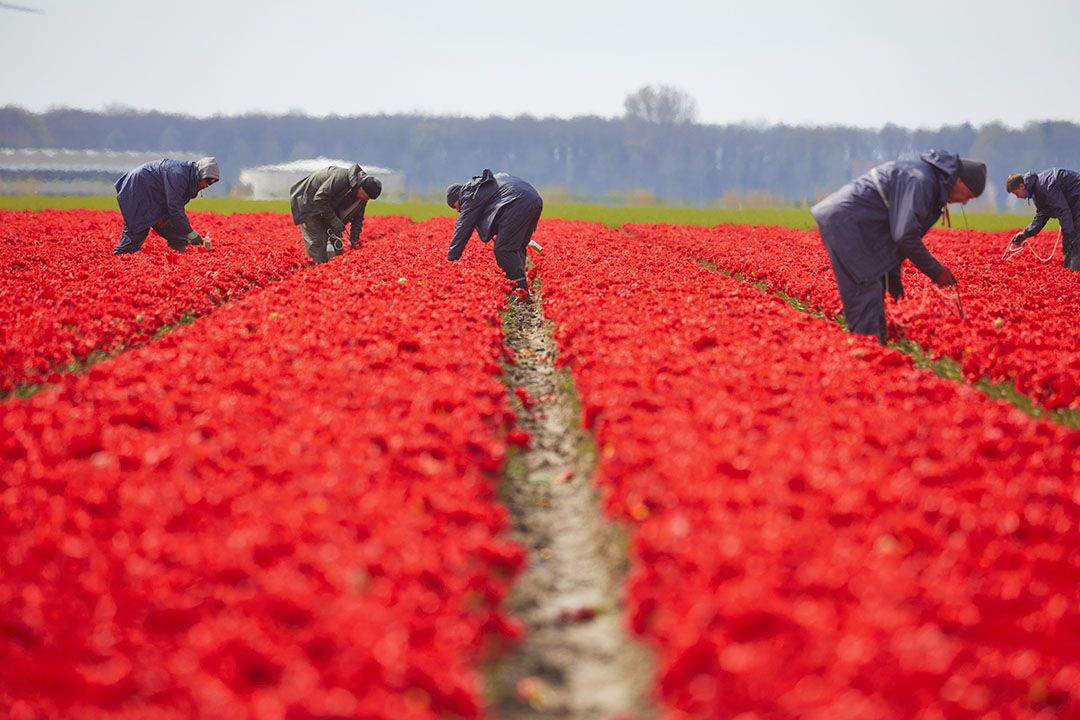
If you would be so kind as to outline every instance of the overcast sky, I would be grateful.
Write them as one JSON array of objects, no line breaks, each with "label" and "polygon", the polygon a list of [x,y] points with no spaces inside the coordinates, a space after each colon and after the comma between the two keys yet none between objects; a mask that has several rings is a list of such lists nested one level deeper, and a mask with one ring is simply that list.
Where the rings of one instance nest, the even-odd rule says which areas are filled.
[{"label": "overcast sky", "polygon": [[877,127],[889,122],[910,127],[1001,121],[1013,127],[1044,118],[1080,122],[1080,0],[982,0],[978,2],[835,0],[668,2],[637,3],[553,0],[480,3],[419,0],[259,0],[182,0],[20,0],[0,3],[0,103],[39,111],[62,106],[97,110],[116,105],[200,116],[252,112],[350,115],[413,112],[475,116],[618,116],[626,95],[646,84],[669,84],[687,91],[697,102],[700,123],[835,124]]}]

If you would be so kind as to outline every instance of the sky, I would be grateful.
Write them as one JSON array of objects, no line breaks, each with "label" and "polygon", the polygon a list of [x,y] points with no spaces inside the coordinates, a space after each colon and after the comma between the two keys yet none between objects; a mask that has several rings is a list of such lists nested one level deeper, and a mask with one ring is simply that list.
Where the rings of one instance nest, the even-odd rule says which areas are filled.
[{"label": "sky", "polygon": [[0,106],[13,105],[40,112],[57,106],[96,110],[121,107],[205,116],[251,113],[329,115],[416,113],[481,117],[531,115],[536,117],[621,116],[625,97],[645,85],[669,84],[686,92],[696,101],[698,122],[879,127],[887,123],[930,129],[948,124],[1001,122],[1014,128],[1039,119],[1080,122],[1080,33],[1080,0],[988,0],[961,2],[847,0],[631,3],[556,0],[483,3],[418,0],[260,0],[183,0],[17,0],[0,4]]}]

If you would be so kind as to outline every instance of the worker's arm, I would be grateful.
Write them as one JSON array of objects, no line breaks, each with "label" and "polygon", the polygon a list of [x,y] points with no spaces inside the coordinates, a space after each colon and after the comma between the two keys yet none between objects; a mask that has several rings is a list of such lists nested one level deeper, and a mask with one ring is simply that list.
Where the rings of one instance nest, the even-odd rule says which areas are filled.
[{"label": "worker's arm", "polygon": [[455,261],[460,258],[475,229],[476,224],[482,215],[484,205],[470,198],[462,201],[462,203],[451,241],[448,254],[448,260]]},{"label": "worker's arm", "polygon": [[367,201],[361,201],[358,207],[354,213],[353,218],[350,224],[350,244],[354,249],[358,244],[362,231]]},{"label": "worker's arm", "polygon": [[932,195],[935,189],[933,185],[914,176],[902,174],[897,177],[890,194],[889,212],[890,230],[893,241],[897,244],[900,255],[910,260],[919,270],[932,279],[940,277],[944,267],[930,252],[922,241],[923,229],[930,224],[931,214],[935,212],[940,213],[940,209],[933,207],[940,201]]},{"label": "worker's arm", "polygon": [[332,173],[318,188],[312,199],[312,206],[316,215],[333,230],[336,235],[341,235],[345,229],[345,225],[337,216],[335,209],[338,203],[342,200],[349,190],[347,177],[341,173]]},{"label": "worker's arm", "polygon": [[190,198],[188,194],[190,178],[187,166],[181,165],[175,165],[163,171],[163,180],[166,208],[166,214],[162,221],[167,223],[186,234],[189,239],[198,238],[198,234],[194,231],[186,214],[185,207]]}]

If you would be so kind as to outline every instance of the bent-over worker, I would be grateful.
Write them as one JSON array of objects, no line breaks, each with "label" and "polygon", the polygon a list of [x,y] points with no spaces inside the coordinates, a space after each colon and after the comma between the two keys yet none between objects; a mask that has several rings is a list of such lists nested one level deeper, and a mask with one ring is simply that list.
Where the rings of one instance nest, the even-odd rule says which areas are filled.
[{"label": "bent-over worker", "polygon": [[887,291],[897,300],[903,297],[900,269],[904,260],[909,260],[938,286],[956,285],[955,275],[929,252],[922,239],[937,221],[947,203],[964,203],[981,194],[985,186],[986,164],[942,151],[930,151],[921,154],[918,160],[892,161],[878,166],[834,192],[811,209],[830,260],[850,332],[876,336],[883,345],[887,336],[883,294]]},{"label": "bent-over worker", "polygon": [[121,239],[113,251],[114,255],[134,253],[141,249],[150,230],[164,238],[171,249],[184,252],[188,245],[203,245],[203,239],[192,227],[185,211],[185,205],[201,191],[220,179],[219,165],[214,157],[205,157],[195,161],[179,161],[166,158],[146,163],[126,173],[115,184],[117,199],[124,222]]},{"label": "bent-over worker", "polygon": [[459,212],[448,253],[448,261],[455,261],[460,258],[475,229],[482,242],[494,241],[493,247],[496,263],[513,283],[528,297],[528,285],[526,277],[526,248],[536,228],[543,209],[543,201],[534,187],[524,180],[506,173],[493,173],[487,168],[481,174],[462,184],[452,184],[446,190],[446,203]]}]

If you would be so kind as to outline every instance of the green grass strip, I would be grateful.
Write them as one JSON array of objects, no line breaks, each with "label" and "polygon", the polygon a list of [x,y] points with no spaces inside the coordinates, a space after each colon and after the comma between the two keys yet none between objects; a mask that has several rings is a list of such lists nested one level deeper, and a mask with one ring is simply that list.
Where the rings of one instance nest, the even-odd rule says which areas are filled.
[{"label": "green grass strip", "polygon": [[[572,202],[545,204],[543,218],[591,221],[615,227],[628,223],[652,223],[678,225],[709,226],[725,224],[781,226],[807,230],[816,227],[813,218],[806,208],[724,209],[684,207],[660,204],[640,207],[613,206]],[[115,196],[61,196],[27,195],[23,196],[0,196],[0,209],[18,210],[79,209],[118,210]],[[229,198],[197,198],[188,204],[188,210],[226,214],[258,212],[289,213],[288,200],[253,200]],[[368,216],[398,215],[421,221],[434,217],[453,217],[456,213],[441,202],[410,201],[406,202],[374,201],[367,206]],[[965,218],[957,213],[953,217],[954,228],[984,231],[1001,231],[1022,228],[1030,222],[1030,215],[1014,214],[971,213]],[[1053,221],[1046,227],[1054,229]]]},{"label": "green grass strip", "polygon": [[[200,315],[190,312],[184,312],[175,321],[162,325],[151,337],[148,343],[131,344],[123,342],[108,350],[94,349],[86,356],[71,359],[55,366],[43,374],[47,376],[55,373],[63,375],[85,372],[100,362],[113,358],[125,352],[142,347],[158,339],[179,328],[193,323]],[[21,382],[5,393],[0,391],[0,403],[12,398],[25,399],[53,386],[52,382]]]}]

